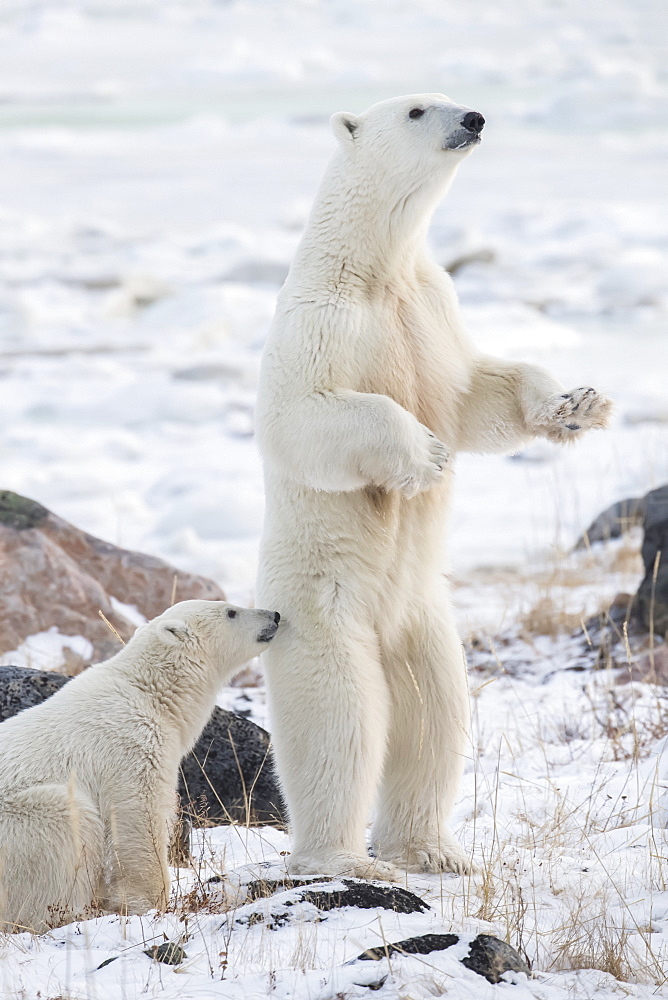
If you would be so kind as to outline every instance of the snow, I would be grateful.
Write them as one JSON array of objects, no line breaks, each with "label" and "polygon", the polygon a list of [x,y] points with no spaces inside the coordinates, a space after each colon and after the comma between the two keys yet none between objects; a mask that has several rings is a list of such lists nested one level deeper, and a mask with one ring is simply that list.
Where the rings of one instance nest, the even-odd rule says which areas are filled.
[{"label": "snow", "polygon": [[[668,480],[667,364],[668,246],[665,208],[668,132],[663,5],[655,0],[582,4],[578,1],[446,4],[439,0],[284,0],[141,0],[4,0],[0,12],[0,485],[30,496],[87,531],[215,578],[236,602],[252,601],[264,493],[252,419],[259,358],[273,307],[333,143],[326,120],[337,109],[361,110],[377,99],[413,91],[443,91],[485,114],[484,143],[463,166],[431,229],[432,250],[444,265],[460,262],[454,274],[467,324],[484,350],[547,365],[570,387],[592,383],[616,399],[614,426],[565,450],[538,442],[516,458],[460,456],[449,556],[463,633],[496,635],[530,610],[548,586],[534,574],[569,547],[598,510]],[[533,660],[516,635],[499,653],[524,664],[521,674],[474,678],[477,741],[457,815],[461,835],[490,878],[410,881],[438,903],[437,923],[471,934],[491,926],[517,943],[520,934],[541,972],[537,980],[493,988],[445,954],[394,960],[378,996],[573,997],[657,996],[651,958],[667,963],[665,835],[647,822],[648,793],[663,738],[656,718],[657,692],[640,693],[632,706],[647,733],[640,758],[600,729],[619,693],[597,675],[560,670],[572,653],[557,640],[536,640]],[[377,916],[355,914],[298,928],[221,932],[221,915],[197,913],[187,920],[189,962],[175,971],[141,955],[144,945],[186,932],[178,917],[103,918],[32,940],[23,935],[1,943],[0,994],[8,997],[263,996],[367,996],[359,968],[342,964],[379,934]],[[625,925],[637,953],[633,984],[619,984],[604,972],[549,970],[560,945],[556,929],[571,922],[594,938]],[[282,834],[221,829],[204,835],[219,867],[260,862],[288,845]],[[581,585],[550,586],[549,596],[567,612],[586,611],[638,580],[621,578],[611,565],[583,567]],[[49,666],[82,639],[49,632],[26,642],[13,661]],[[258,721],[267,726],[262,689],[246,692]],[[242,695],[230,688],[220,700],[233,706]],[[96,973],[100,961],[120,952],[123,957]],[[405,938],[412,922],[387,925]],[[219,952],[230,950],[223,980]]]},{"label": "snow", "polygon": [[[473,666],[474,725],[472,747],[455,816],[455,829],[478,869],[469,877],[407,876],[406,886],[430,904],[430,911],[405,915],[382,909],[347,908],[320,913],[310,903],[284,904],[295,892],[248,902],[243,888],[250,880],[281,878],[289,843],[285,833],[268,828],[221,827],[194,832],[195,870],[174,871],[172,903],[168,914],[126,918],[111,915],[67,926],[40,937],[17,935],[0,941],[0,996],[34,998],[47,985],[51,996],[125,998],[138,997],[305,998],[321,1000],[367,996],[364,985],[385,981],[378,994],[389,1000],[443,996],[484,1000],[502,994],[458,962],[478,932],[506,937],[532,957],[536,978],[514,975],[512,996],[541,999],[668,996],[666,986],[658,987],[668,963],[668,832],[651,821],[657,794],[657,744],[645,729],[666,714],[665,696],[641,685],[616,687],[607,671],[581,673],[566,669],[573,657],[574,639],[542,637],[529,648],[516,639],[502,649],[493,679]],[[363,950],[419,934],[460,933],[461,942],[447,951],[364,963],[354,961]],[[607,946],[631,962],[630,982],[618,982],[608,973],[577,967],[588,956],[600,962]],[[636,719],[640,752],[634,756],[627,734],[607,738],[612,720],[611,693]],[[188,958],[176,969],[153,962],[142,953],[162,940],[180,941]],[[263,692],[251,688],[239,693],[257,721],[264,722]],[[512,665],[520,655],[527,662],[519,672]]]},{"label": "snow", "polygon": [[67,662],[68,654],[77,661],[89,663],[93,653],[93,647],[89,640],[82,636],[61,634],[55,626],[42,632],[31,635],[15,650],[0,655],[0,664],[43,670],[59,670]]}]

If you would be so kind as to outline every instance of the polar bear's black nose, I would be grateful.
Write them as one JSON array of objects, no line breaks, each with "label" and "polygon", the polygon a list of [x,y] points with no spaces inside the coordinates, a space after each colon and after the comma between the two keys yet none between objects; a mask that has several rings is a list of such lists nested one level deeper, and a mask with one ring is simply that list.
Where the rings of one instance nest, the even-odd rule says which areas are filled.
[{"label": "polar bear's black nose", "polygon": [[280,621],[280,614],[277,612],[275,612],[274,615],[274,622],[278,625]]},{"label": "polar bear's black nose", "polygon": [[471,111],[472,112],[467,112],[461,122],[461,124],[465,129],[477,133],[481,132],[485,124],[485,120],[481,114]]}]

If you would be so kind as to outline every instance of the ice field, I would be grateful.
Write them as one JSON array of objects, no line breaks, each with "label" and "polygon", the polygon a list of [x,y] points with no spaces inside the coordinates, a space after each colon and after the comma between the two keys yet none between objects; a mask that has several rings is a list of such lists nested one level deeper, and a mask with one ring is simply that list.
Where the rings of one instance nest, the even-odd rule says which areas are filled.
[{"label": "ice field", "polygon": [[[264,500],[261,467],[252,431],[258,363],[275,301],[334,142],[327,118],[396,94],[437,91],[480,111],[487,119],[481,146],[466,160],[435,218],[429,239],[437,261],[452,269],[470,334],[489,353],[545,364],[569,387],[592,384],[615,399],[614,425],[564,450],[540,441],[513,457],[459,456],[448,563],[465,634],[506,629],[534,586],[534,574],[565,553],[599,509],[668,482],[668,177],[667,14],[660,2],[521,0],[517,3],[368,0],[3,0],[0,20],[0,485],[39,501],[85,530],[214,578],[234,601],[251,602]],[[517,935],[518,891],[525,904],[524,942],[540,970],[556,960],[561,924],[601,928],[601,913],[610,913],[612,949],[637,956],[623,986],[606,971],[578,971],[573,949],[535,980],[493,987],[447,958],[405,959],[387,973],[378,997],[567,997],[668,996],[668,868],[665,832],[650,809],[664,730],[652,727],[661,693],[642,691],[636,706],[646,734],[641,755],[611,746],[600,723],[609,700],[598,678],[562,671],[569,659],[561,640],[537,639],[534,668],[514,677],[511,668],[475,694],[477,735],[457,817],[458,833],[497,887],[491,897],[480,879],[411,880],[412,887],[437,902],[418,934],[434,927]],[[177,912],[162,919],[105,917],[34,940],[25,935],[0,942],[0,998],[266,997],[324,1000],[371,995],[343,963],[367,947],[373,935],[350,918],[286,929],[282,938],[260,927],[231,938],[217,913],[193,917],[187,969],[156,968],[142,954],[142,942],[185,933]],[[222,829],[207,832],[212,870],[279,857],[286,837]],[[567,600],[589,614],[603,598],[637,584],[638,564],[622,573],[613,557],[581,565]],[[252,691],[254,717],[264,725],[262,688]],[[124,958],[95,973],[101,960],[122,952]],[[222,980],[219,953],[230,950]]]}]

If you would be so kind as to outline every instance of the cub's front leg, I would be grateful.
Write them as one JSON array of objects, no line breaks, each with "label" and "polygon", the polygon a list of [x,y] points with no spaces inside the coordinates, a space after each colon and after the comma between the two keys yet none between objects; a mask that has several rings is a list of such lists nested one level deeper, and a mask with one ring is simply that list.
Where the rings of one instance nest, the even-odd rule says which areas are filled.
[{"label": "cub's front leg", "polygon": [[116,801],[110,810],[107,821],[108,835],[108,856],[107,885],[103,903],[104,908],[112,912],[140,914],[152,909],[164,910],[168,903],[170,891],[170,879],[168,867],[168,841],[172,817],[159,800],[129,795],[125,801]]}]

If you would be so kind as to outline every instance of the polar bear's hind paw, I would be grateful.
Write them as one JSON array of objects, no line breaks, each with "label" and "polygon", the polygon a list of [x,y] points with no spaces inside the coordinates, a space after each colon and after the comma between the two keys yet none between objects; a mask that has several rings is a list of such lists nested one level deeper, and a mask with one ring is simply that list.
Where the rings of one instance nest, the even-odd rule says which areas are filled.
[{"label": "polar bear's hind paw", "polygon": [[287,868],[289,875],[294,877],[313,876],[347,877],[396,882],[401,876],[394,865],[366,855],[335,855],[328,858],[305,857],[294,854],[288,861]]},{"label": "polar bear's hind paw", "polygon": [[411,847],[402,858],[393,858],[394,863],[401,869],[410,873],[426,874],[452,873],[459,876],[473,873],[473,864],[457,844],[436,846],[424,845]]}]

